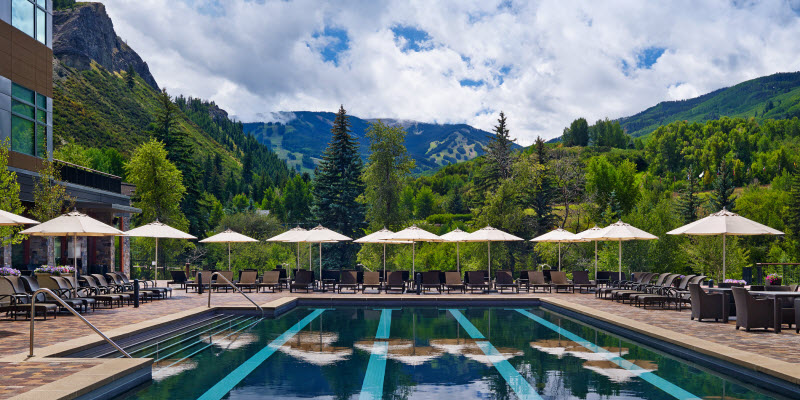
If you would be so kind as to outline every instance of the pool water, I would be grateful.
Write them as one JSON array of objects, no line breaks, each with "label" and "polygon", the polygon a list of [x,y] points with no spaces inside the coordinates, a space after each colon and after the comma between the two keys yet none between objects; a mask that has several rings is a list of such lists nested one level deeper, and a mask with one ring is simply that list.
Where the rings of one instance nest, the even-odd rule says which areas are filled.
[{"label": "pool water", "polygon": [[120,397],[126,399],[260,399],[283,398],[354,399],[666,399],[763,399],[778,398],[604,332],[592,327],[539,308],[506,309],[496,308],[443,309],[431,308],[379,309],[338,307],[334,309],[298,308],[276,319],[258,320],[252,317],[234,316],[221,325],[175,338],[183,345],[161,344],[157,355],[149,355],[153,350],[142,350],[133,356],[161,358],[153,367],[153,380]]}]

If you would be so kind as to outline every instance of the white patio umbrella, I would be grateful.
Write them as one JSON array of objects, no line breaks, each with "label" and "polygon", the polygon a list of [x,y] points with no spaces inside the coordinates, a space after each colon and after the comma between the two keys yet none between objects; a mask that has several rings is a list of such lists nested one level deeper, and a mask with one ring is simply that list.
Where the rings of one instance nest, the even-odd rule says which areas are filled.
[{"label": "white patio umbrella", "polygon": [[547,233],[531,239],[532,242],[545,242],[558,243],[558,270],[561,271],[561,247],[563,242],[564,243],[585,242],[586,240],[577,235],[563,229],[563,228],[559,228]]},{"label": "white patio umbrella", "polygon": [[457,228],[456,229],[439,237],[445,241],[452,242],[456,243],[457,251],[457,270],[460,274],[460,251],[459,246],[461,241],[462,243],[470,234]]},{"label": "white patio umbrella", "polygon": [[269,242],[297,243],[297,263],[296,268],[300,269],[300,243],[308,231],[298,226],[280,234],[266,240]]},{"label": "white patio umbrella", "polygon": [[202,240],[200,240],[200,243],[228,243],[228,251],[229,271],[231,267],[231,250],[230,244],[235,243],[258,242],[258,240],[249,237],[233,231],[230,229],[225,230],[225,231]]},{"label": "white patio umbrella", "polygon": [[354,240],[355,243],[368,244],[383,244],[383,265],[384,279],[386,279],[386,244],[389,243],[397,244],[408,243],[413,243],[409,241],[395,241],[389,242],[385,239],[395,233],[385,228],[380,230],[368,235],[358,239]]},{"label": "white patio umbrella", "polygon": [[518,237],[489,226],[486,227],[471,233],[467,237],[463,242],[487,242],[488,260],[487,269],[491,278],[491,252],[490,244],[494,241],[523,241],[524,239]]},{"label": "white patio umbrella", "polygon": [[159,239],[163,238],[191,240],[198,239],[194,236],[164,224],[157,220],[148,224],[126,231],[124,236],[131,237],[144,237],[155,238],[155,274],[157,280],[157,273],[158,249]]},{"label": "white patio umbrella", "polygon": [[622,275],[621,262],[622,257],[621,242],[623,241],[636,240],[651,240],[658,239],[658,237],[621,221],[610,225],[593,235],[594,240],[618,241],[619,251],[619,274]]},{"label": "white patio umbrella", "polygon": [[595,245],[595,280],[597,276],[598,262],[598,240],[593,237],[603,229],[595,225],[594,227],[578,233],[576,235],[588,241],[593,241]]},{"label": "white patio umbrella", "polygon": [[21,233],[32,236],[73,236],[73,255],[75,280],[77,284],[77,236],[84,236],[102,237],[107,236],[123,236],[124,232],[77,211],[73,211],[53,219],[22,231]]},{"label": "white patio umbrella", "polygon": [[27,218],[2,210],[0,210],[0,226],[8,226],[34,224],[39,224],[39,222],[31,219]]},{"label": "white patio umbrella", "polygon": [[415,242],[440,242],[443,240],[438,236],[414,225],[410,227],[395,233],[383,240],[390,242],[412,242],[412,280],[415,273]]},{"label": "white patio umbrella", "polygon": [[784,233],[767,226],[748,219],[723,208],[721,211],[712,214],[704,218],[668,232],[666,234],[675,235],[683,235],[712,236],[721,235],[723,239],[723,272],[722,281],[724,281],[726,273],[726,237],[730,235],[737,236],[768,235],[783,235]]},{"label": "white patio umbrella", "polygon": [[[309,244],[309,250],[310,250],[311,243],[319,243],[319,258],[320,280],[322,279],[322,256],[321,243],[331,243],[343,241],[350,241],[352,238],[345,236],[322,226],[323,225],[318,225],[318,226],[306,232],[301,241]],[[311,253],[309,251],[309,255],[310,269],[311,267]]]}]

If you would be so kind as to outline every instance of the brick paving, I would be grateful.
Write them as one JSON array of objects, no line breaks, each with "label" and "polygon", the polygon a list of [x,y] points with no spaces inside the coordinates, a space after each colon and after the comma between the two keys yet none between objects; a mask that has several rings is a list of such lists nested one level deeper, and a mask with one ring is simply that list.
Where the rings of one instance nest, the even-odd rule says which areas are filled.
[{"label": "brick paving", "polygon": [[[509,296],[544,297],[554,297],[680,333],[787,362],[800,363],[800,335],[794,333],[794,329],[784,329],[780,335],[770,332],[747,332],[735,330],[735,321],[728,324],[690,321],[690,311],[641,309],[633,306],[595,298],[593,294],[523,293]],[[111,310],[101,308],[85,316],[88,320],[104,331],[140,322],[193,308],[207,305],[208,296],[175,289],[172,299],[143,304],[138,309],[128,306]],[[40,385],[77,372],[92,365],[77,363],[30,363],[24,364],[0,363],[0,376],[13,376],[12,381],[4,380],[0,390],[0,399],[18,394],[31,388],[18,382],[31,381]],[[62,315],[54,320],[50,318],[46,321],[36,320],[37,332],[36,348],[48,346],[56,341],[94,334],[90,329],[72,316]],[[24,321],[1,320],[0,325],[0,358],[27,350],[29,322]],[[212,294],[212,305],[239,306],[251,305],[237,293],[216,293]],[[255,293],[250,296],[260,305],[285,296],[331,297],[335,294],[298,294],[285,291],[281,293]],[[391,297],[396,295],[382,293],[381,297]]]}]

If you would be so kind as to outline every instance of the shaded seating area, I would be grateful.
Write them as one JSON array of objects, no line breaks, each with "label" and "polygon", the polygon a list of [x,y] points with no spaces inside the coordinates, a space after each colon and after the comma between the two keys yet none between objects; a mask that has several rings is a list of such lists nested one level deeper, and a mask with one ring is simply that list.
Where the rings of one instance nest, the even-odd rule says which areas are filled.
[{"label": "shaded seating area", "polygon": [[736,306],[737,314],[736,325],[736,329],[744,328],[748,332],[752,329],[762,329],[767,330],[773,327],[774,323],[773,315],[774,303],[774,299],[758,299],[751,295],[747,289],[738,287],[733,287],[732,292]]},{"label": "shaded seating area", "polygon": [[[274,294],[276,291],[282,291],[283,284],[280,280],[280,271],[273,270],[264,272],[261,282],[259,283],[248,284],[248,286],[252,285],[256,287],[258,292],[260,292],[261,288],[270,289]],[[254,277],[247,275],[248,280]]]}]

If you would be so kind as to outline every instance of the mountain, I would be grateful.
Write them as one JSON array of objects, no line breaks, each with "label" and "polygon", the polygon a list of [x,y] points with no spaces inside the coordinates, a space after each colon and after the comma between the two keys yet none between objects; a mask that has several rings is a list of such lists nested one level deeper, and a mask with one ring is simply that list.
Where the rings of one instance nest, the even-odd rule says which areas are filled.
[{"label": "mountain", "polygon": [[[335,113],[327,112],[295,111],[278,113],[275,117],[283,122],[257,122],[244,124],[244,131],[270,147],[293,168],[305,172],[313,171],[331,137],[330,131],[335,117]],[[415,159],[418,172],[434,170],[446,165],[473,159],[483,153],[483,145],[487,144],[493,134],[464,124],[435,124],[404,120],[388,119],[380,119],[387,125],[403,127],[407,132],[406,145],[410,155]],[[350,116],[351,130],[360,143],[360,152],[365,159],[368,154],[369,142],[365,132],[369,125],[378,119],[366,119]]]},{"label": "mountain", "polygon": [[717,90],[692,99],[677,101],[662,102],[635,115],[619,119],[620,123],[627,133],[635,137],[647,135],[658,127],[676,121],[703,122],[718,119],[723,116],[748,118],[753,117],[759,122],[768,119],[789,119],[800,116],[800,71],[790,73],[778,73],[743,82],[734,86]]},{"label": "mountain", "polygon": [[[153,122],[162,106],[158,100],[159,90],[156,81],[150,72],[146,62],[117,35],[102,3],[77,3],[69,7],[60,9],[53,12],[54,62],[54,146],[58,148],[70,141],[91,148],[112,148],[127,156],[140,144],[150,139]],[[250,174],[254,173],[269,183],[280,184],[286,180],[290,172],[285,163],[271,150],[243,132],[242,124],[231,120],[226,112],[210,101],[179,97],[173,100],[178,107],[176,129],[185,132],[196,166],[214,164],[213,173],[219,175],[224,191],[200,187],[199,191],[207,189],[224,202],[237,193],[249,193],[251,186],[254,198],[260,200],[264,188],[258,192]],[[126,82],[127,71],[132,66],[135,73],[132,86]],[[248,164],[247,179],[242,178],[243,165]],[[210,179],[207,166],[203,172],[205,180]]]}]

